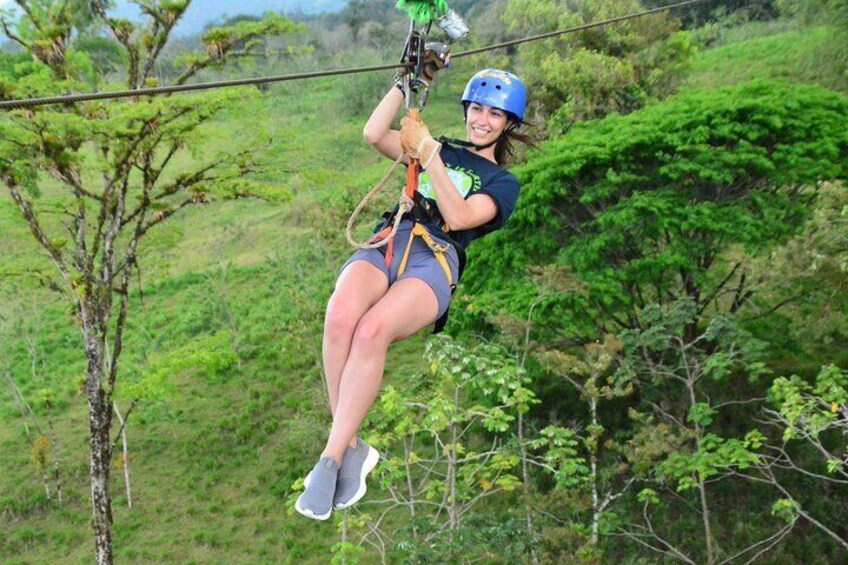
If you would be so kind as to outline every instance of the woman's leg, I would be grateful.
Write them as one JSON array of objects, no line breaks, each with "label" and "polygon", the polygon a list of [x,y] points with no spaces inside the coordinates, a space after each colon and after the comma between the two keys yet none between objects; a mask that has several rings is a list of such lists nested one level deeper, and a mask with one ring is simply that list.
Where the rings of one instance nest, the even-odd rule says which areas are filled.
[{"label": "woman's leg", "polygon": [[338,463],[342,461],[346,447],[353,439],[379,391],[388,347],[393,342],[407,337],[433,323],[438,312],[438,303],[434,292],[423,280],[408,278],[396,282],[380,300],[362,316],[354,332],[349,352],[340,380],[335,413],[329,438],[322,457],[330,456]]},{"label": "woman's leg", "polygon": [[359,260],[349,264],[339,276],[333,293],[328,303],[325,318],[323,338],[323,363],[331,413],[335,415],[338,396],[340,379],[349,355],[353,334],[363,315],[385,295],[388,288],[387,275],[375,266],[364,260]]}]

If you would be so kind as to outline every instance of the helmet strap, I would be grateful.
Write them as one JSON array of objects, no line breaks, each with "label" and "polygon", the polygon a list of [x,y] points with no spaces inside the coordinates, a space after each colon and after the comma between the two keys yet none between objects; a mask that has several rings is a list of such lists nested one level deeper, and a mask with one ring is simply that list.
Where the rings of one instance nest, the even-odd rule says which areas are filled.
[{"label": "helmet strap", "polygon": [[454,138],[448,138],[443,136],[436,139],[441,143],[447,143],[451,145],[460,146],[468,148],[472,147],[478,151],[486,149],[493,146],[500,140],[502,136],[487,144],[483,145],[477,145],[467,141]]}]

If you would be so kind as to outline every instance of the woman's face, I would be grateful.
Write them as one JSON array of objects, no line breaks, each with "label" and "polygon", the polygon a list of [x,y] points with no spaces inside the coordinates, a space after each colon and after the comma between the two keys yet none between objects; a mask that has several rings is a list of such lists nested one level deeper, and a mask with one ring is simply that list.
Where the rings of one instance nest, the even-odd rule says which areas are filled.
[{"label": "woman's face", "polygon": [[468,106],[466,117],[466,130],[469,142],[479,146],[487,145],[499,138],[508,125],[508,119],[506,113],[499,109],[493,107],[472,102]]}]

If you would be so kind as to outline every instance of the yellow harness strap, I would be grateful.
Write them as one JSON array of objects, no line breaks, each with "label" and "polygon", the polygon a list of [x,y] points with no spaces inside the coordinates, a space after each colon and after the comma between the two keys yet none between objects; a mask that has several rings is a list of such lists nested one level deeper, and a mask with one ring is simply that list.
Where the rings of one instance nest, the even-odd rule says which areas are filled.
[{"label": "yellow harness strap", "polygon": [[413,241],[416,236],[423,238],[425,242],[432,251],[443,270],[452,290],[455,286],[450,267],[444,254],[449,250],[449,246],[441,246],[435,241],[427,230],[422,224],[415,222],[404,252],[399,268],[398,278],[404,273]]}]

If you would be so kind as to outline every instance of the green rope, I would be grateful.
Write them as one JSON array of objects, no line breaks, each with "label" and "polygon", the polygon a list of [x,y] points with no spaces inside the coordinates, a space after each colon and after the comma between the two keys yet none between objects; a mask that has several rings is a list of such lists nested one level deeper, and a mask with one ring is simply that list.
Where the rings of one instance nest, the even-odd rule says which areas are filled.
[{"label": "green rope", "polygon": [[432,22],[438,17],[445,14],[449,9],[445,0],[398,0],[396,7],[403,10],[406,10],[410,17],[418,24],[426,24]]}]

